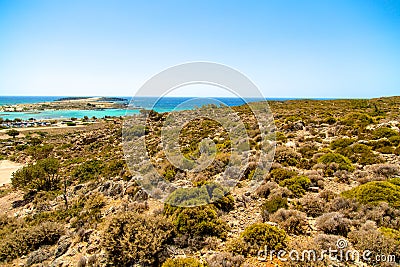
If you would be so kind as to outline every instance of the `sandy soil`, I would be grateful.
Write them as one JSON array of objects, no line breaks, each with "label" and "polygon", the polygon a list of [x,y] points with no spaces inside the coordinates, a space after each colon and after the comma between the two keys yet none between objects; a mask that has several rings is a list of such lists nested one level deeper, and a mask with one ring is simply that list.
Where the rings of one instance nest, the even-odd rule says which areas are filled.
[{"label": "sandy soil", "polygon": [[11,176],[13,172],[17,170],[23,166],[23,164],[18,163],[6,160],[1,160],[0,163],[0,186],[7,183],[10,183]]},{"label": "sandy soil", "polygon": [[23,199],[24,193],[21,191],[17,190],[13,190],[13,191],[0,198],[0,214],[4,214],[10,216],[14,216],[22,210],[26,208],[28,207],[22,207],[14,208],[12,204],[16,201],[20,201]]}]

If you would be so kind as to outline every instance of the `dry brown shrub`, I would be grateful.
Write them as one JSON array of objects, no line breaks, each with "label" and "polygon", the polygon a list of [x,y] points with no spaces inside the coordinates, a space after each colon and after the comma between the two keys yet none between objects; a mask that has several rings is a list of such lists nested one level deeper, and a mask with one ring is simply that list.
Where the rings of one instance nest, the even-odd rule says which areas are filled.
[{"label": "dry brown shrub", "polygon": [[302,198],[301,198],[299,202],[301,211],[305,212],[308,216],[315,217],[317,217],[323,214],[325,210],[326,202],[326,201],[318,196],[307,194]]},{"label": "dry brown shrub", "polygon": [[279,210],[270,216],[270,221],[275,222],[287,232],[287,233],[297,235],[302,235],[306,233],[308,231],[309,227],[307,219],[306,214],[300,211],[294,210],[279,209]]},{"label": "dry brown shrub", "polygon": [[344,217],[342,213],[336,212],[330,212],[332,213],[327,213],[317,218],[316,225],[319,230],[324,232],[326,234],[330,234],[346,236],[347,234],[350,230],[352,224],[351,220],[348,219]]}]

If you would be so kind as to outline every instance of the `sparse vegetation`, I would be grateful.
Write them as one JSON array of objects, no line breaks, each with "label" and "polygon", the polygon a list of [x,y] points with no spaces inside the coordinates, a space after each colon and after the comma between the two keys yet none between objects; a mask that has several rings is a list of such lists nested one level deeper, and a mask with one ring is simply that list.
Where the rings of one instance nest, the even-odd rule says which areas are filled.
[{"label": "sparse vegetation", "polygon": [[[157,185],[168,191],[169,183],[184,184],[184,189],[175,191],[168,199],[172,205],[161,205],[138,185],[137,176],[133,178],[124,159],[121,144],[122,118],[89,119],[73,120],[82,127],[61,127],[56,129],[36,130],[24,129],[17,138],[4,138],[0,140],[0,158],[26,164],[13,175],[12,184],[0,188],[0,200],[4,203],[0,217],[0,262],[7,265],[32,264],[47,266],[58,264],[84,266],[219,266],[261,266],[266,263],[257,260],[257,253],[266,244],[269,250],[300,248],[321,250],[336,246],[337,239],[347,237],[350,248],[396,254],[400,240],[399,167],[400,146],[398,97],[366,100],[306,100],[270,101],[277,130],[266,137],[273,141],[267,152],[272,153],[273,145],[277,145],[276,154],[271,169],[255,192],[249,186],[255,170],[262,135],[256,125],[256,120],[245,106],[233,108],[244,122],[249,139],[240,141],[241,145],[249,143],[251,151],[245,172],[232,192],[213,181],[225,180],[224,171],[236,158],[231,158],[233,143],[221,125],[208,119],[200,119],[185,125],[179,137],[179,143],[189,165],[199,158],[205,146],[199,146],[200,139],[209,138],[215,143],[215,160],[206,168],[198,173],[181,170],[168,161],[161,145],[160,133],[167,114],[143,110],[137,119],[144,119],[143,114],[150,114],[148,125],[130,127],[132,139],[144,139],[150,160],[164,180]],[[332,264],[327,258],[318,265],[309,262],[292,262],[287,266],[328,266]],[[187,208],[172,206],[178,203],[197,207]],[[236,173],[238,169],[230,167],[228,172]],[[274,259],[272,264],[282,264]]]}]

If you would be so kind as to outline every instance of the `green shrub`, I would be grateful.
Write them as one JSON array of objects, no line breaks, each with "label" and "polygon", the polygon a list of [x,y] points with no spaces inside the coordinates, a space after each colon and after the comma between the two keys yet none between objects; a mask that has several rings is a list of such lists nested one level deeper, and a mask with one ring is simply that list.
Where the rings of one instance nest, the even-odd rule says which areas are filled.
[{"label": "green shrub", "polygon": [[293,177],[297,175],[297,172],[289,170],[285,168],[278,168],[271,170],[269,176],[270,174],[270,178],[277,182],[283,181],[283,180],[292,178]]},{"label": "green shrub", "polygon": [[368,143],[368,145],[372,147],[375,151],[376,150],[383,147],[390,146],[391,146],[391,142],[387,139],[381,139],[377,140],[373,140]]},{"label": "green shrub", "polygon": [[287,243],[287,236],[285,231],[276,227],[269,225],[265,223],[256,223],[247,227],[242,233],[238,239],[231,240],[228,244],[228,250],[232,251],[233,253],[245,256],[250,255],[257,255],[258,252],[265,249],[277,251],[286,247]]},{"label": "green shrub", "polygon": [[60,166],[59,161],[54,158],[49,158],[40,160],[35,164],[30,164],[19,169],[12,174],[11,182],[14,187],[27,190],[34,189],[39,191],[41,190],[48,191],[58,189],[60,180],[58,173]]},{"label": "green shrub", "polygon": [[173,181],[173,179],[174,179],[177,172],[177,168],[175,166],[171,165],[167,165],[165,169],[163,170],[163,174],[164,178],[168,181]]},{"label": "green shrub", "polygon": [[347,191],[343,192],[342,194],[344,197],[356,199],[358,201],[363,204],[371,204],[375,205],[381,202],[386,202],[390,205],[395,208],[400,208],[400,186],[397,178],[386,181],[375,181],[366,183]]},{"label": "green shrub", "polygon": [[205,205],[207,206],[202,206],[187,208],[173,208],[168,211],[168,207],[166,213],[173,213],[170,217],[179,235],[186,235],[192,237],[198,237],[215,236],[219,238],[225,238],[228,230],[228,225],[223,220],[219,219],[216,209],[211,205]]},{"label": "green shrub", "polygon": [[75,169],[72,173],[72,177],[75,178],[81,183],[91,180],[92,180],[99,177],[103,171],[104,166],[102,162],[99,160],[91,160],[83,163],[77,167]]},{"label": "green shrub", "polygon": [[177,258],[175,259],[168,259],[163,263],[162,267],[204,267],[204,265],[200,263],[197,259],[193,258]]},{"label": "green shrub", "polygon": [[292,178],[284,180],[280,182],[280,186],[286,187],[293,192],[293,193],[296,197],[300,197],[305,194],[306,190],[310,187],[311,183],[310,179],[308,177],[304,176],[297,176]]},{"label": "green shrub", "polygon": [[400,155],[400,144],[393,152],[395,155]]},{"label": "green shrub", "polygon": [[391,238],[395,240],[400,243],[400,231],[395,229],[383,227],[379,228],[379,229],[386,237]]},{"label": "green shrub", "polygon": [[[4,188],[0,188],[0,198],[1,198],[9,193],[13,191],[12,188],[7,188],[8,187]],[[2,160],[1,157],[0,155],[0,160]]]},{"label": "green shrub", "polygon": [[104,237],[102,245],[105,250],[109,264],[116,266],[132,266],[138,263],[143,266],[158,266],[162,262],[161,255],[166,245],[171,239],[173,235],[173,228],[171,222],[160,216],[152,216],[141,214],[134,212],[129,212],[113,216],[104,232]]},{"label": "green shrub", "polygon": [[284,198],[280,196],[273,196],[265,201],[262,205],[262,209],[263,211],[267,211],[270,215],[271,214],[282,208],[286,209],[288,206],[287,198]]},{"label": "green shrub", "polygon": [[44,245],[52,245],[56,243],[60,237],[64,232],[63,227],[57,223],[50,222],[46,222],[35,226],[31,226],[18,229],[11,233],[5,236],[2,241],[2,246],[0,246],[0,262],[8,261],[14,259],[23,255],[26,255],[30,252],[35,250]]},{"label": "green shrub", "polygon": [[223,211],[228,212],[234,209],[234,206],[235,202],[233,196],[230,194],[227,195],[222,197],[213,203],[214,206],[218,209]]},{"label": "green shrub", "polygon": [[206,186],[202,186],[190,188],[179,188],[176,190],[167,198],[166,203],[167,203],[173,206],[194,206],[205,205],[211,203],[210,195],[208,193]]},{"label": "green shrub", "polygon": [[389,182],[395,185],[400,186],[400,178],[393,178],[389,180]]},{"label": "green shrub", "polygon": [[297,115],[291,115],[293,116],[288,116],[285,120],[286,123],[300,121],[298,120],[302,120],[302,117]]},{"label": "green shrub", "polygon": [[140,137],[146,134],[147,132],[145,126],[141,125],[132,125],[134,126],[126,127],[124,129],[124,138],[129,138],[127,139],[134,137]]},{"label": "green shrub", "polygon": [[383,157],[379,155],[375,155],[375,154],[371,152],[372,153],[361,154],[359,158],[358,163],[364,165],[364,166],[374,164],[383,163],[387,161],[383,158]]},{"label": "green shrub", "polygon": [[335,123],[337,122],[335,121],[337,121],[334,117],[330,116],[328,117],[323,121],[326,123],[330,124],[331,125]]},{"label": "green shrub", "polygon": [[127,167],[126,164],[124,160],[111,160],[109,161],[103,165],[105,167],[100,167],[99,170],[104,177],[115,177],[121,175],[122,172],[123,174],[123,170],[128,168]]},{"label": "green shrub", "polygon": [[15,149],[18,151],[22,151],[28,148],[29,146],[26,144],[22,144],[15,146]]},{"label": "green shrub", "polygon": [[400,135],[397,135],[390,137],[389,140],[392,145],[392,146],[396,146],[400,145]]},{"label": "green shrub", "polygon": [[377,151],[383,154],[393,154],[394,152],[394,148],[390,146],[384,146],[386,147],[382,147],[378,149],[377,150]]},{"label": "green shrub", "polygon": [[286,142],[287,140],[287,138],[284,133],[280,132],[276,132],[276,141]]},{"label": "green shrub", "polygon": [[[337,152],[351,159],[351,156],[354,154],[364,154],[369,153],[371,152],[371,148],[368,146],[364,144],[361,144],[357,143],[352,145],[346,146],[342,148],[337,149]],[[357,160],[353,161],[356,162],[356,161]]]},{"label": "green shrub", "polygon": [[327,165],[331,163],[336,163],[339,165],[339,169],[344,170],[350,171],[350,172],[354,171],[354,167],[351,162],[348,158],[340,154],[336,153],[327,153],[319,158],[318,161],[319,163],[323,163]]},{"label": "green shrub", "polygon": [[330,143],[330,148],[334,150],[338,149],[339,148],[345,148],[349,146],[355,142],[355,140],[350,138],[340,138],[335,140]]},{"label": "green shrub", "polygon": [[40,145],[43,141],[43,140],[37,137],[31,137],[29,141],[29,144],[33,146]]},{"label": "green shrub", "polygon": [[386,127],[380,127],[382,128],[375,129],[372,133],[372,139],[376,140],[377,139],[386,138],[395,137],[393,136],[398,136],[399,134],[396,130]]},{"label": "green shrub", "polygon": [[76,123],[74,122],[67,122],[66,125],[69,126],[76,126]]}]

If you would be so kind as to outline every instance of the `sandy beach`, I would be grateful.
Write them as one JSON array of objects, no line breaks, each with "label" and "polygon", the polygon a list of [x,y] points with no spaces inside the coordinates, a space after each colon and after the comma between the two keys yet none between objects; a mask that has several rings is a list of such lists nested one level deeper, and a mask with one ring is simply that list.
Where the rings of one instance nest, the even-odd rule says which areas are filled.
[{"label": "sandy beach", "polygon": [[0,186],[4,185],[3,184],[9,183],[12,181],[10,180],[13,172],[17,170],[23,166],[23,164],[18,163],[7,160],[1,160],[0,163]]}]

